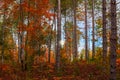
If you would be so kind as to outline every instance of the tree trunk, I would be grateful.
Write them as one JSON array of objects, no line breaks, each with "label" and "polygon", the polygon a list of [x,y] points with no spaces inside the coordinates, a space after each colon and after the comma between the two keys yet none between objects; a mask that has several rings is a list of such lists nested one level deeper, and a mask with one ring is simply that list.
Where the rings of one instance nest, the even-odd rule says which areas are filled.
[{"label": "tree trunk", "polygon": [[[55,25],[54,28],[54,33],[55,31],[54,38],[54,47],[55,51],[54,49],[55,53],[54,51],[55,54],[57,50],[57,28],[56,30],[57,26],[57,18],[56,18],[54,14],[54,25]],[[54,13],[55,15],[56,9],[56,8],[54,8]]]},{"label": "tree trunk", "polygon": [[111,0],[111,28],[110,41],[110,80],[116,80],[116,60],[117,54],[116,56],[117,44],[117,29],[116,16],[116,0]]},{"label": "tree trunk", "polygon": [[107,39],[106,26],[106,0],[102,0],[102,7],[103,5],[102,12],[103,17],[102,15],[103,19],[103,30],[101,31],[103,31],[102,35],[103,39],[103,64],[105,65],[106,64],[107,52]]},{"label": "tree trunk", "polygon": [[73,27],[73,55],[74,59],[77,58],[77,36],[76,32],[77,28],[76,21],[76,4],[77,4],[76,0],[72,0],[73,4],[73,10],[74,14]]},{"label": "tree trunk", "polygon": [[95,28],[94,25],[94,9],[95,5],[94,0],[92,0],[92,59],[94,59],[95,55],[95,36],[94,31],[95,33],[94,28]]},{"label": "tree trunk", "polygon": [[20,24],[21,24],[19,29],[18,40],[19,40],[18,44],[19,48],[18,51],[20,63],[22,71],[24,71],[24,59],[23,61],[24,57],[23,50],[24,52],[24,50],[22,46],[23,46],[23,30],[22,32],[23,28],[23,21],[24,23],[23,18],[23,11],[22,4],[22,0],[20,0],[20,5],[19,3],[20,10],[19,8],[20,14]]},{"label": "tree trunk", "polygon": [[87,0],[85,0],[85,59],[88,60],[88,34],[87,21]]},{"label": "tree trunk", "polygon": [[66,9],[65,11],[65,24],[64,28],[65,38],[65,50],[67,55],[68,55],[68,51],[66,50],[68,50],[67,41],[67,29],[66,24],[67,20],[66,17]]},{"label": "tree trunk", "polygon": [[[27,49],[28,41],[28,33],[27,31],[26,35],[25,48],[26,48],[25,57],[25,70],[27,70],[27,61],[28,53]],[[28,16],[27,19],[27,27],[29,27],[30,21],[29,20],[30,14],[29,10],[27,16]],[[28,9],[30,9],[30,0],[28,0]]]},{"label": "tree trunk", "polygon": [[50,34],[48,45],[48,63],[52,62],[51,61],[51,36]]},{"label": "tree trunk", "polygon": [[[51,28],[50,27],[51,30],[50,31],[48,43],[48,63],[52,62],[51,61],[51,48],[52,36],[53,24]],[[55,21],[55,18],[54,19]],[[54,22],[54,21],[53,20],[53,22]]]},{"label": "tree trunk", "polygon": [[4,45],[5,41],[4,42],[5,38],[5,31],[4,33],[5,29],[5,7],[4,9],[3,22],[2,29],[1,27],[2,35],[2,45],[1,58],[1,62],[3,65],[4,61],[4,47],[5,49]]},{"label": "tree trunk", "polygon": [[61,44],[60,46],[61,36],[61,0],[58,0],[58,8],[57,21],[57,43],[56,56],[56,69],[59,73],[60,67],[60,52]]}]

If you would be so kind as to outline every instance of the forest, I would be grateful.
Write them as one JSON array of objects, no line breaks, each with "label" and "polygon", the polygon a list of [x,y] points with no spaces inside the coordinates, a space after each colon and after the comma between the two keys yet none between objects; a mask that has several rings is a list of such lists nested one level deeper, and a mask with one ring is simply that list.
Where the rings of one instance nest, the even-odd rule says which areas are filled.
[{"label": "forest", "polygon": [[120,80],[120,0],[0,0],[0,80]]}]

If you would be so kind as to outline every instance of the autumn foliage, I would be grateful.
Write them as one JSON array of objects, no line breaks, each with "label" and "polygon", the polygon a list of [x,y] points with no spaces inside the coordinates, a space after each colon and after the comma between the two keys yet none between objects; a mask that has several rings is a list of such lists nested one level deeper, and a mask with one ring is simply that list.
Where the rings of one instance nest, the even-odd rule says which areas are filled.
[{"label": "autumn foliage", "polygon": [[[57,5],[55,0],[0,0],[0,80],[109,80],[109,73],[108,69],[109,65],[109,61],[105,63],[106,68],[105,72],[103,69],[104,67],[102,61],[102,48],[100,48],[96,49],[95,59],[93,59],[85,60],[84,49],[82,53],[77,53],[79,54],[77,59],[73,58],[74,54],[72,50],[73,46],[73,32],[72,34],[73,28],[73,22],[67,21],[66,22],[64,27],[66,27],[65,37],[65,41],[64,46],[61,46],[60,51],[60,69],[58,73],[56,70],[56,41],[57,41],[56,37],[58,33],[56,31],[58,27],[56,23],[57,21],[57,10],[56,5]],[[65,9],[63,7],[61,11],[63,17],[67,19],[69,19],[68,17],[72,15],[72,10],[72,6],[69,4],[61,0],[64,5]],[[117,73],[119,80],[120,72],[120,49],[119,49],[115,52],[117,52],[117,58],[116,62],[117,66]],[[81,15],[77,13],[77,19],[82,21],[85,18],[83,17],[85,14],[81,7],[80,10]],[[84,33],[82,33],[78,28],[80,27],[77,27],[77,32],[76,30],[78,41],[82,37],[78,35],[82,35],[85,38]],[[101,20],[100,18],[95,21],[99,28],[101,28],[102,24],[102,18]],[[101,31],[98,30],[98,34],[95,35],[100,37],[102,36]],[[89,56],[90,58],[92,53],[90,50],[89,52]],[[53,5],[50,3],[51,2],[56,3]],[[109,57],[106,57],[107,60],[109,60]],[[69,14],[66,18],[67,12]],[[71,0],[65,0],[69,2]],[[67,8],[69,8],[67,11],[66,7]],[[77,10],[79,13],[79,8],[78,10]],[[109,39],[110,35],[108,35]],[[71,11],[70,14],[69,10]],[[20,69],[23,68],[24,66],[24,69]],[[51,47],[49,45],[50,43]]]}]

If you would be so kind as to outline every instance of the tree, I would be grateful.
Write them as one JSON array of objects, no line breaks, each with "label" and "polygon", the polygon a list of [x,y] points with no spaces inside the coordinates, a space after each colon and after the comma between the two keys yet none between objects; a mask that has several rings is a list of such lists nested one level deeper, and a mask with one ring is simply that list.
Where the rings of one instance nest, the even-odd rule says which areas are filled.
[{"label": "tree", "polygon": [[111,12],[111,28],[110,41],[110,80],[116,80],[116,60],[117,54],[116,56],[117,44],[117,29],[116,16],[116,0],[111,0],[111,4],[110,2],[111,6],[111,10],[110,8]]},{"label": "tree", "polygon": [[[25,54],[25,70],[27,70],[27,66],[28,62],[27,64],[28,53],[27,49],[28,43],[28,32],[26,32],[26,36],[25,47],[25,51],[26,49]],[[30,23],[30,19],[29,21],[30,16],[30,12],[28,10],[27,17],[27,27],[29,27]],[[28,4],[28,9],[30,9],[30,0],[27,0]]]},{"label": "tree", "polygon": [[[51,49],[52,41],[52,37],[53,31],[52,30],[53,28],[53,24],[49,31],[49,35],[48,46],[48,61],[50,64],[51,60]],[[54,18],[53,23],[55,19],[55,15]]]},{"label": "tree", "polygon": [[[2,61],[0,62],[4,63],[4,54],[5,42],[5,25],[6,27],[5,22],[6,17],[5,19],[6,16],[5,13],[6,9],[5,11],[6,7],[4,7],[3,12],[3,24],[1,29],[2,33],[2,41],[1,39],[2,43],[1,41],[2,45],[1,58]],[[4,1],[4,6],[6,6],[5,2]]]},{"label": "tree", "polygon": [[95,2],[96,1],[92,0],[92,59],[94,59],[95,55],[95,30],[94,32],[95,29],[94,24],[95,26],[94,21],[94,12]]},{"label": "tree", "polygon": [[87,21],[87,0],[85,0],[85,59],[88,60],[88,34]]},{"label": "tree", "polygon": [[103,26],[102,30],[103,34],[102,32],[103,42],[103,60],[104,66],[106,64],[107,50],[107,39],[106,26],[106,22],[107,24],[106,19],[106,0],[102,0],[102,8],[103,6],[102,11],[102,18],[103,18],[102,22],[103,20],[102,25]]},{"label": "tree", "polygon": [[13,1],[12,0],[8,1],[4,0],[0,2],[1,4],[0,5],[0,9],[1,15],[0,13],[1,17],[3,16],[2,20],[1,18],[2,22],[0,22],[1,26],[0,31],[1,32],[0,45],[2,45],[1,48],[1,63],[4,63],[5,49],[8,48],[9,45],[8,44],[6,39],[8,36],[7,30],[9,32],[7,29],[8,28],[9,30],[9,26],[10,22],[9,23],[10,16],[7,17],[7,15],[10,15],[9,11],[10,12],[10,10],[9,9],[11,8],[9,8],[11,4],[12,4]]},{"label": "tree", "polygon": [[56,69],[59,73],[60,67],[60,51],[61,45],[60,47],[61,35],[61,0],[58,0],[58,6],[57,19],[57,43],[56,56]]},{"label": "tree", "polygon": [[76,0],[72,0],[73,4],[73,10],[74,14],[73,27],[73,52],[74,58],[77,58],[77,34],[76,33],[77,29],[75,28],[77,28],[76,21],[76,9],[77,1]]},{"label": "tree", "polygon": [[24,34],[23,29],[24,23],[23,25],[24,21],[23,14],[23,9],[22,5],[23,1],[21,0],[20,1],[19,7],[19,11],[20,15],[19,13],[20,20],[19,24],[20,22],[19,27],[20,25],[19,29],[18,38],[18,42],[19,50],[18,48],[19,54],[19,58],[21,66],[22,71],[24,71],[24,50],[22,46],[23,46],[23,38]]}]

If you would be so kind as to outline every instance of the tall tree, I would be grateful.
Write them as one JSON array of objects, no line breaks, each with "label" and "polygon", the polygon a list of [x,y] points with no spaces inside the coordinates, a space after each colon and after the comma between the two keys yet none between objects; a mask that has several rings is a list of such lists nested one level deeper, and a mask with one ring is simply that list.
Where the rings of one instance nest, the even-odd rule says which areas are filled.
[{"label": "tall tree", "polygon": [[22,45],[23,47],[23,33],[24,35],[23,30],[23,21],[24,23],[23,16],[23,7],[22,6],[23,0],[20,0],[19,9],[19,14],[20,12],[19,16],[20,22],[19,23],[19,27],[18,40],[18,46],[19,46],[18,50],[19,58],[21,66],[21,69],[24,70],[24,63],[23,56],[24,58],[23,54],[24,56],[23,51],[24,51]]},{"label": "tall tree", "polygon": [[87,0],[85,0],[85,59],[88,60],[88,34],[87,21]]},{"label": "tall tree", "polygon": [[102,24],[103,28],[102,27],[103,34],[102,32],[103,42],[103,63],[105,64],[106,63],[107,51],[107,39],[106,26],[106,0],[102,0],[102,18],[103,18],[102,22],[103,20]]},{"label": "tall tree", "polygon": [[117,44],[117,28],[116,15],[116,0],[111,0],[111,4],[110,2],[111,6],[111,28],[110,41],[110,80],[116,80],[116,60],[117,54],[116,56]]},{"label": "tall tree", "polygon": [[77,56],[77,36],[76,32],[77,28],[76,30],[77,27],[76,22],[76,9],[77,1],[76,0],[72,0],[73,2],[73,6],[74,18],[73,25],[74,23],[73,28],[73,54],[75,59]]},{"label": "tall tree", "polygon": [[59,71],[60,67],[60,51],[61,47],[60,43],[61,39],[61,0],[57,0],[58,2],[58,6],[57,19],[57,43],[56,56],[56,70]]},{"label": "tall tree", "polygon": [[2,32],[2,49],[1,53],[2,59],[2,63],[4,63],[4,48],[5,48],[4,46],[5,42],[4,44],[5,37],[4,32],[5,34],[4,30],[5,32],[5,25],[6,27],[5,23],[5,19],[6,15],[5,14],[6,9],[5,5],[6,7],[6,2],[4,0],[4,5],[3,9],[4,7],[3,12],[3,22],[1,30]]},{"label": "tall tree", "polygon": [[94,24],[95,26],[94,21],[94,14],[95,2],[96,1],[92,0],[92,57],[94,60],[95,54],[95,29]]},{"label": "tall tree", "polygon": [[68,42],[67,41],[68,37],[67,32],[67,24],[66,26],[67,20],[67,4],[68,4],[66,0],[64,3],[65,7],[64,8],[64,14],[65,22],[64,27],[65,39],[65,48],[67,56],[69,55],[68,46]]},{"label": "tall tree", "polygon": [[76,32],[77,28],[76,30],[77,27],[76,22],[76,9],[77,1],[76,0],[72,0],[73,4],[73,16],[74,14],[73,18],[74,16],[73,25],[73,54],[75,59],[77,56],[77,36]]},{"label": "tall tree", "polygon": [[[28,53],[27,49],[28,41],[28,32],[26,32],[26,36],[25,47],[26,50],[25,55],[25,70],[27,70],[27,66],[28,62],[27,64]],[[28,10],[27,15],[27,27],[29,27],[30,23],[30,19],[29,21],[30,16],[30,12]],[[27,0],[28,4],[28,9],[30,9],[30,0]]]},{"label": "tall tree", "polygon": [[[52,36],[53,32],[52,34],[53,26],[52,24],[52,27],[50,29],[49,34],[48,47],[48,60],[49,64],[51,61],[51,50],[52,40]],[[55,19],[56,18],[54,18],[53,23]],[[54,15],[54,17],[55,17],[55,16]]]}]

